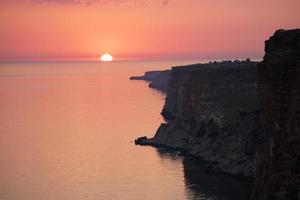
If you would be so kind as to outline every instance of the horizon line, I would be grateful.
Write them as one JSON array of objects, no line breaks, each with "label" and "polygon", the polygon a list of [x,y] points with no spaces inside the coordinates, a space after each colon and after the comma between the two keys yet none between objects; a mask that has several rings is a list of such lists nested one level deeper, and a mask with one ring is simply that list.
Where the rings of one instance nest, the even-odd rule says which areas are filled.
[{"label": "horizon line", "polygon": [[[225,57],[220,58],[216,57],[214,58],[165,58],[145,59],[129,59],[119,60],[115,60],[108,62],[104,62],[104,63],[125,62],[146,62],[165,61],[173,61],[196,60],[208,62],[211,61],[230,61],[241,60],[239,61],[245,60],[249,58],[252,61],[260,61],[264,58],[260,57],[242,57],[244,58],[239,57],[237,58],[229,57],[225,58]],[[3,63],[65,63],[84,62],[96,62],[103,63],[101,60],[0,60],[1,65]]]},{"label": "horizon line", "polygon": [[[230,54],[226,55],[208,55],[204,56],[194,55],[166,55],[164,56],[160,55],[138,56],[114,56],[114,60],[111,62],[135,62],[142,61],[140,62],[147,61],[160,61],[183,60],[205,60],[209,61],[222,60],[243,60],[249,58],[252,60],[262,60],[263,56],[256,53],[247,56],[239,54],[234,56]],[[31,63],[54,62],[101,62],[98,56],[37,56],[35,57],[29,57],[3,58],[0,57],[0,63]]]}]

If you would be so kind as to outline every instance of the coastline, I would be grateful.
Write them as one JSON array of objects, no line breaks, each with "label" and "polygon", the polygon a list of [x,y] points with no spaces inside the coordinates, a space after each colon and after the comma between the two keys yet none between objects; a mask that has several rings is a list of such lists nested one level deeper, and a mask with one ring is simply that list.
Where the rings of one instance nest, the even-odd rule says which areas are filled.
[{"label": "coastline", "polygon": [[[219,171],[237,176],[254,177],[254,170],[256,163],[254,155],[261,153],[261,148],[264,139],[259,136],[258,132],[263,132],[261,121],[261,110],[256,91],[256,63],[249,60],[243,61],[232,61],[212,62],[204,64],[196,64],[185,66],[172,67],[169,78],[166,102],[161,113],[166,122],[161,124],[153,138],[142,137],[135,140],[135,144],[139,145],[168,148],[179,152],[183,154],[194,156],[211,163],[211,166]],[[138,77],[138,80],[145,80],[155,82],[155,78],[147,76],[147,71],[144,76]],[[239,131],[239,135],[234,133]],[[248,140],[253,142],[249,143]]]},{"label": "coastline", "polygon": [[281,199],[298,199],[300,194],[299,185],[299,123],[299,78],[299,47],[300,29],[292,30],[278,30],[265,43],[265,53],[264,60],[259,63],[252,63],[248,61],[237,62],[227,61],[176,67],[172,67],[165,105],[161,113],[167,122],[161,125],[153,138],[142,137],[135,139],[135,144],[171,149],[180,155],[193,156],[208,163],[212,171],[238,177],[250,177],[249,181],[255,179],[252,200]]}]

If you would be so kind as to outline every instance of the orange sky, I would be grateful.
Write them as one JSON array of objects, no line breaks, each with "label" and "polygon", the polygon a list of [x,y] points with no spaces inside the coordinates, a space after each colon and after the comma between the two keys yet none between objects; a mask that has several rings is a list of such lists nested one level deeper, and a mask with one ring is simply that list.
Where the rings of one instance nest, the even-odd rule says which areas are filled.
[{"label": "orange sky", "polygon": [[167,0],[80,0],[62,0],[1,0],[0,5],[0,60],[39,60],[96,59],[102,52],[108,52],[112,54],[118,59],[184,58],[240,58],[251,57],[261,58],[263,54],[264,42],[277,28],[300,28],[300,0]]}]

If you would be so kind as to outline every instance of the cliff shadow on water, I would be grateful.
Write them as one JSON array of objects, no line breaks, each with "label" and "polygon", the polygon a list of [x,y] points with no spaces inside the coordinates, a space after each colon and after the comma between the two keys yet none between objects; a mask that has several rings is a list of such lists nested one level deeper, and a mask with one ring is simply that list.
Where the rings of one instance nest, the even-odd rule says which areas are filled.
[{"label": "cliff shadow on water", "polygon": [[252,181],[246,180],[235,179],[225,174],[221,173],[216,173],[210,170],[210,164],[204,161],[205,160],[200,160],[190,156],[183,156],[185,157],[178,156],[178,152],[165,149],[166,148],[157,148],[157,152],[162,159],[178,159],[182,160],[183,173],[185,186],[186,194],[188,200],[205,199],[211,199],[234,200],[249,200],[253,186]]}]

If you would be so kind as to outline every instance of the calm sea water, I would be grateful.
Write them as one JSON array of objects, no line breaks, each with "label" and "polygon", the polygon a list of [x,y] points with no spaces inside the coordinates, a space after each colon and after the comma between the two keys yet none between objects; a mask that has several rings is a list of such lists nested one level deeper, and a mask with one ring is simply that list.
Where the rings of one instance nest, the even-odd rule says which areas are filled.
[{"label": "calm sea water", "polygon": [[184,158],[149,147],[135,146],[131,141],[140,136],[152,136],[162,121],[160,113],[164,103],[164,95],[158,91],[149,88],[145,82],[128,80],[129,76],[142,74],[148,70],[165,69],[173,65],[194,63],[194,61],[166,62],[114,62],[110,63],[92,62],[62,63],[28,63],[0,64],[0,199],[7,200],[116,200],[127,200],[141,199],[145,200],[220,199],[247,199],[249,195],[249,185],[220,176],[208,174],[203,171],[200,164],[188,158]]}]

